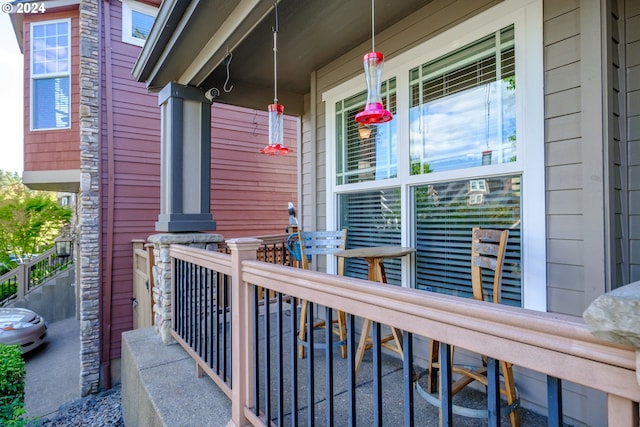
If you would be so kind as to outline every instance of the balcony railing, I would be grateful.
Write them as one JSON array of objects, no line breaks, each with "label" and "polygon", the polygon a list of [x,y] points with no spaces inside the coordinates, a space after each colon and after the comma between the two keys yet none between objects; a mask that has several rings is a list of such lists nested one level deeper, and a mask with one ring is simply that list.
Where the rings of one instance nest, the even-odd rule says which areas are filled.
[{"label": "balcony railing", "polygon": [[[421,381],[427,341],[434,339],[470,353],[488,356],[490,369],[496,360],[504,360],[547,377],[548,425],[562,425],[562,382],[572,382],[607,394],[609,426],[637,426],[640,389],[636,375],[636,356],[633,348],[599,340],[589,333],[583,321],[572,317],[533,311],[411,289],[386,286],[373,282],[294,268],[255,260],[259,243],[239,239],[229,242],[230,255],[175,245],[170,250],[173,266],[173,336],[195,360],[200,373],[206,373],[232,399],[232,424],[237,425],[382,425],[424,425],[426,402],[416,400],[414,381]],[[309,301],[320,315],[330,322],[333,308],[347,313],[348,356],[343,360],[331,344],[318,351],[322,342],[331,342],[333,335],[329,330],[312,333],[308,353],[315,356],[297,359],[297,303],[302,299]],[[392,326],[403,330],[403,360],[390,358],[377,343],[372,350],[372,361],[355,373],[356,332],[363,317],[374,321],[373,342],[378,343],[382,328]],[[441,399],[443,425],[453,425],[456,402],[446,393]],[[500,416],[500,399],[487,399],[488,425],[498,425],[508,419]],[[495,392],[499,386],[497,374],[488,387]],[[450,367],[444,362],[442,369],[445,373]]]},{"label": "balcony railing", "polygon": [[27,294],[43,284],[49,279],[59,272],[65,270],[69,265],[73,263],[73,257],[57,257],[54,247],[30,260],[20,264],[14,269],[1,276],[0,277],[0,306],[5,305],[11,301],[18,298],[22,298]]}]

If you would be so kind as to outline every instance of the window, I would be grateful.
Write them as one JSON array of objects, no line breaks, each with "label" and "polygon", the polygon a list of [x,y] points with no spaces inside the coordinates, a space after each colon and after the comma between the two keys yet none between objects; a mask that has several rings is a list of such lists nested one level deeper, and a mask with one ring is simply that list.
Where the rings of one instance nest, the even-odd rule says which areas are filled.
[{"label": "window", "polygon": [[[545,220],[542,39],[542,2],[538,0],[506,0],[488,10],[387,61],[385,65],[384,105],[395,115],[391,122],[372,127],[368,136],[353,119],[364,106],[366,95],[362,75],[325,91],[327,140],[327,225],[349,228],[347,247],[398,245],[415,247],[414,256],[384,261],[389,283],[463,297],[472,297],[470,256],[471,232],[473,226],[510,230],[503,276],[502,303],[539,310],[546,310]],[[362,278],[366,277],[366,264],[350,259],[345,274]]]},{"label": "window", "polygon": [[70,72],[71,68],[70,39],[70,21],[66,20],[31,23],[31,95],[31,130],[64,129],[71,127],[70,96]]},{"label": "window", "polygon": [[[416,186],[413,190],[413,199],[414,221],[416,257],[415,274],[417,288],[436,292],[472,298],[470,265],[471,253],[471,227],[478,226],[488,228],[509,229],[509,237],[503,270],[503,286],[501,294],[501,302],[510,305],[521,306],[521,272],[520,215],[521,206],[520,191],[521,176],[517,175],[490,177],[480,180],[457,180]],[[492,295],[492,277],[486,279],[486,290],[488,295]]]},{"label": "window", "polygon": [[[347,247],[385,246],[390,245],[400,245],[401,239],[401,201],[399,188],[377,190],[343,194],[339,196],[340,216],[340,228],[347,227]],[[347,257],[345,267],[345,275],[366,279],[368,268],[367,264],[364,260]],[[384,264],[388,283],[401,285],[400,259],[387,259]]]},{"label": "window", "polygon": [[410,139],[411,173],[417,174],[516,161],[515,72],[514,27],[509,26],[468,45],[450,54],[410,70],[410,120],[411,126]]},{"label": "window", "polygon": [[122,5],[122,37],[123,41],[132,44],[143,46],[149,34],[157,13],[157,9],[151,6],[131,0],[123,0]]},{"label": "window", "polygon": [[[339,101],[336,105],[336,119],[338,128],[337,141],[338,145],[337,174],[336,179],[338,184],[343,184],[379,180],[397,176],[396,122],[392,121],[385,124],[374,126],[367,126],[359,125],[355,120],[355,115],[364,109],[366,102],[367,95],[366,91],[347,99]],[[382,83],[381,88],[383,102],[393,115],[396,111],[396,83],[395,78]]]}]

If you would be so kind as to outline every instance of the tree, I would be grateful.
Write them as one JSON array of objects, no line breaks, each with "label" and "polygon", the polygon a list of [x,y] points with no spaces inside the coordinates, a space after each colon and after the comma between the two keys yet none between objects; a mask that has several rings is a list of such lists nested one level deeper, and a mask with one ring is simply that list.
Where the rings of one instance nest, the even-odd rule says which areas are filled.
[{"label": "tree", "polygon": [[0,261],[3,265],[13,267],[15,262],[11,260],[10,255],[14,255],[17,259],[23,259],[33,254],[37,254],[51,247],[60,230],[69,223],[73,212],[67,207],[59,206],[55,192],[51,192],[31,190],[24,185],[17,174],[0,170]]}]

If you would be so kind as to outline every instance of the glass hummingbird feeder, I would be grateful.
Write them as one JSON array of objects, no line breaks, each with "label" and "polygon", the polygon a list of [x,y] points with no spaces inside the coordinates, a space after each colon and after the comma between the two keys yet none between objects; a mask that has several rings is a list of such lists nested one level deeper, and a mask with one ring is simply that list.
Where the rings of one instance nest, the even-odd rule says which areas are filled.
[{"label": "glass hummingbird feeder", "polygon": [[375,18],[374,7],[374,0],[372,0],[372,52],[365,54],[363,59],[367,89],[367,99],[365,109],[356,115],[355,120],[360,123],[365,125],[380,124],[392,120],[392,114],[384,108],[382,101],[381,87],[384,59],[384,55],[380,52],[375,52],[374,16]]},{"label": "glass hummingbird feeder", "polygon": [[285,155],[290,151],[284,144],[284,118],[283,114],[284,110],[284,106],[278,102],[277,93],[277,41],[278,23],[277,2],[274,2],[275,18],[275,26],[273,30],[274,73],[274,103],[268,105],[269,131],[269,144],[262,149],[260,153],[271,155]]}]

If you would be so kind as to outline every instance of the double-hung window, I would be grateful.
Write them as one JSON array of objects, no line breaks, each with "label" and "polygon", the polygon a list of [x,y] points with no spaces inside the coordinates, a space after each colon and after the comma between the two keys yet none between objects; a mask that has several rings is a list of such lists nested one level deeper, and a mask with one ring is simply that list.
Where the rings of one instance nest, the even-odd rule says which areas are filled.
[{"label": "double-hung window", "polygon": [[[365,107],[366,93],[356,81],[347,82],[323,94],[327,105],[328,151],[328,194],[327,223],[348,228],[348,247],[395,245],[412,246],[417,250],[410,260],[385,260],[388,283],[471,298],[471,230],[475,226],[510,230],[503,276],[502,303],[544,310],[546,305],[544,239],[544,176],[542,80],[541,2],[536,0],[509,0],[387,62],[382,90],[384,106],[395,115],[391,122],[366,128],[355,122],[355,115]],[[366,263],[350,259],[345,270],[347,275],[366,278]],[[487,291],[492,278],[486,277]]]},{"label": "double-hung window", "polygon": [[64,129],[71,127],[71,99],[70,95],[71,81],[71,49],[70,20],[62,20],[31,23],[31,130]]}]

